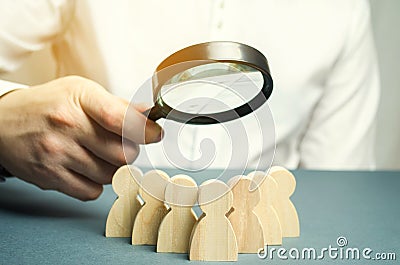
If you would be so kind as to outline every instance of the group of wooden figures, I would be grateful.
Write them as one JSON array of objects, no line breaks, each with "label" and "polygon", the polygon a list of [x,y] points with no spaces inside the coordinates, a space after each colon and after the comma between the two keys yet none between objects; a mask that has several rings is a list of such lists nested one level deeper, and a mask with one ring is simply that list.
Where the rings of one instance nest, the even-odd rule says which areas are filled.
[{"label": "group of wooden figures", "polygon": [[[295,177],[287,170],[281,167],[272,167],[268,173],[257,171],[251,173],[246,176],[236,176],[229,180],[227,184],[216,179],[206,180],[199,187],[193,179],[185,175],[177,175],[171,178],[164,172],[159,170],[152,170],[144,174],[137,168],[133,166],[123,166],[115,173],[112,184],[114,190],[118,196],[109,213],[107,220],[105,233],[106,237],[132,237],[132,245],[157,245],[157,252],[189,253],[189,260],[218,261],[236,261],[239,253],[255,253],[266,245],[282,245],[282,237],[298,237],[300,233],[298,216],[295,208],[290,198],[296,187]],[[196,216],[192,206],[198,203],[203,213],[200,217]]]}]

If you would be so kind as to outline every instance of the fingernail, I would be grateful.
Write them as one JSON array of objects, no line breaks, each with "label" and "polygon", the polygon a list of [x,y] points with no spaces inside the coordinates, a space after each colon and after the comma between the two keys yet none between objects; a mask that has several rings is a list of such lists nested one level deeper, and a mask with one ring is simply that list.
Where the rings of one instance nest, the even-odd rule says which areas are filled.
[{"label": "fingernail", "polygon": [[162,140],[164,136],[164,131],[161,127],[160,130],[160,132],[158,136],[156,141],[158,142]]},{"label": "fingernail", "polygon": [[152,133],[146,134],[146,140],[145,142],[149,144],[150,143],[155,143],[161,141],[161,140],[163,137],[164,133],[162,128],[157,124],[155,124],[155,127],[153,124],[151,131],[152,129]]}]

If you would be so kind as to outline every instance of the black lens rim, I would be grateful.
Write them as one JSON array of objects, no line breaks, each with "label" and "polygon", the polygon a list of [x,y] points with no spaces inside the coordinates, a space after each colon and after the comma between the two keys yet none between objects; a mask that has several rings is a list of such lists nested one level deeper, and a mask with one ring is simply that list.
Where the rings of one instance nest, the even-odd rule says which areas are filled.
[{"label": "black lens rim", "polygon": [[[157,68],[153,78],[157,82],[153,82],[153,95],[155,95],[155,105],[152,112],[157,112],[156,116],[188,124],[212,124],[230,121],[247,115],[259,108],[268,100],[272,93],[273,89],[273,83],[267,59],[260,51],[248,45],[236,42],[224,41],[216,41],[197,44],[185,48],[167,57]],[[263,86],[259,93],[248,102],[241,105],[233,109],[221,112],[206,114],[196,114],[183,112],[174,109],[165,102],[160,95],[161,87],[172,78],[172,76],[190,68],[182,69],[183,62],[194,62],[198,65],[214,62],[242,64],[249,66],[259,71],[263,77]],[[160,78],[159,73],[168,68],[169,78]],[[177,66],[175,70],[173,66]]]}]

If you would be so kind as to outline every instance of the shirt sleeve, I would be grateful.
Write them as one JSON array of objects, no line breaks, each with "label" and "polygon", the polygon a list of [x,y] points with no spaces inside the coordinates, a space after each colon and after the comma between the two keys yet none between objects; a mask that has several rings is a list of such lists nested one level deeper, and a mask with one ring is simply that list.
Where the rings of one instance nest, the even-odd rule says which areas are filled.
[{"label": "shirt sleeve", "polygon": [[340,56],[335,63],[326,81],[324,94],[316,106],[306,132],[300,144],[300,167],[306,168],[325,169],[375,169],[375,150],[374,152],[376,117],[380,92],[379,72],[370,19],[370,9],[368,1],[353,1],[357,4],[353,7],[351,23],[348,28],[347,37]]},{"label": "shirt sleeve", "polygon": [[0,81],[0,97],[9,92],[13,90],[27,87],[26,85],[12,82],[1,80]]},{"label": "shirt sleeve", "polygon": [[19,0],[17,1],[9,0],[0,1],[0,68],[0,72],[5,72],[15,70],[21,64],[23,60],[33,52],[44,48],[45,45],[51,43],[64,32],[73,14],[74,0]]}]

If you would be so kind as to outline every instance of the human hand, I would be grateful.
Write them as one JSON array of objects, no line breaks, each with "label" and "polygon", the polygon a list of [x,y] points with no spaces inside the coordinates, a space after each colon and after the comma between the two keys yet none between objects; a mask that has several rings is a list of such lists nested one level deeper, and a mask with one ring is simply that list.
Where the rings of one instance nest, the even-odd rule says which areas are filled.
[{"label": "human hand", "polygon": [[[43,189],[57,190],[80,200],[89,200],[96,199],[102,192],[102,185],[110,183],[113,175],[119,166],[133,162],[137,157],[139,150],[138,144],[150,143],[160,141],[162,136],[162,130],[160,126],[142,115],[144,108],[131,106],[128,102],[110,94],[98,84],[85,78],[74,76],[69,76],[40,85],[13,91],[0,98],[0,164],[14,175]],[[132,112],[125,124],[124,147],[122,147],[122,128],[126,111]]]}]

